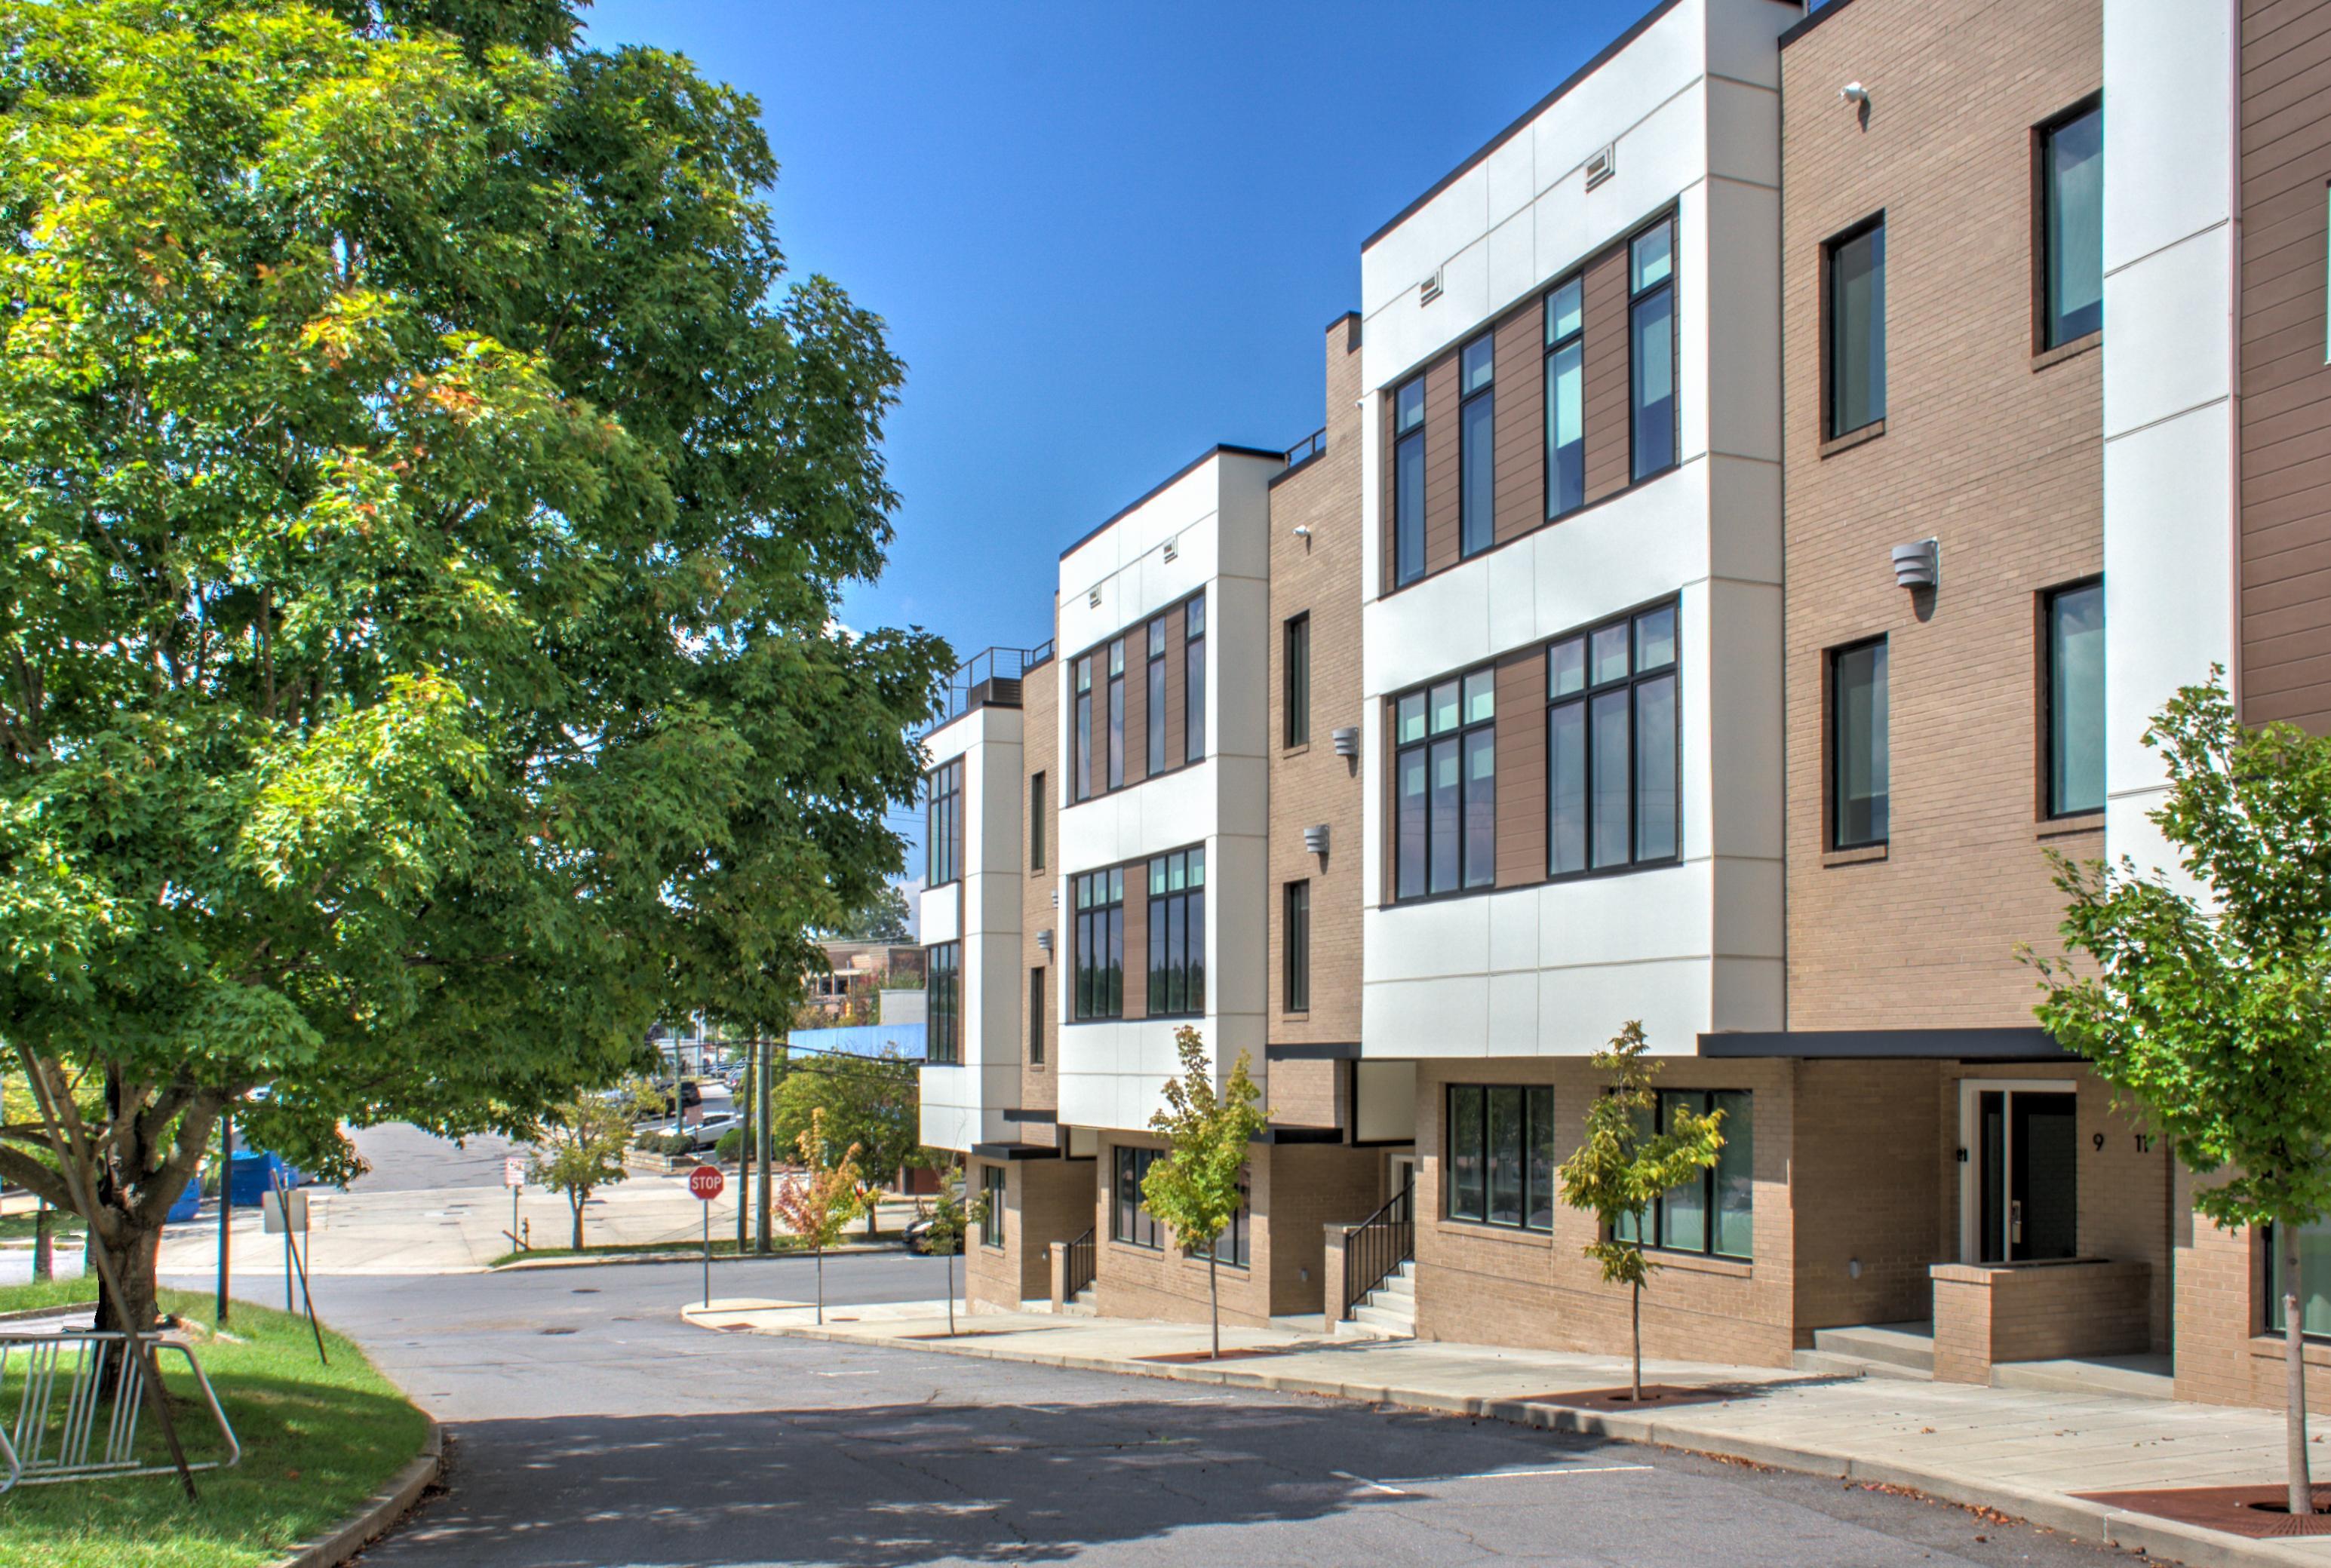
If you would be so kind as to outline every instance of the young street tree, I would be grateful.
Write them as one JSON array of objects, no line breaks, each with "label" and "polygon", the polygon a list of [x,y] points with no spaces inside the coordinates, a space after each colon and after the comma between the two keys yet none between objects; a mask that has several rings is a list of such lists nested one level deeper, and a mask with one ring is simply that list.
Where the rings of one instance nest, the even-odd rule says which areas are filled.
[{"label": "young street tree", "polygon": [[1250,1076],[1248,1055],[1242,1050],[1222,1091],[1215,1090],[1211,1062],[1198,1030],[1186,1024],[1176,1031],[1175,1041],[1182,1071],[1163,1088],[1167,1107],[1153,1115],[1149,1126],[1167,1141],[1167,1153],[1153,1164],[1143,1183],[1144,1199],[1154,1215],[1172,1230],[1176,1244],[1192,1255],[1203,1249],[1207,1260],[1213,1356],[1220,1357],[1217,1241],[1245,1203],[1243,1175],[1251,1141],[1266,1128],[1268,1113],[1259,1106],[1260,1095]]},{"label": "young street tree", "polygon": [[[829,929],[902,865],[883,812],[913,799],[919,759],[907,738],[948,654],[926,634],[836,629],[844,588],[880,572],[891,529],[880,430],[902,379],[878,320],[822,277],[789,285],[763,196],[776,170],[753,102],[654,49],[590,50],[561,0],[0,0],[0,1011],[14,1064],[52,1088],[58,1129],[22,1117],[0,1127],[0,1176],[64,1207],[83,1185],[128,1298],[102,1303],[101,1326],[149,1322],[159,1230],[226,1105],[267,1086],[243,1116],[247,1137],[330,1178],[354,1166],[338,1127],[399,1117],[442,1133],[527,1132],[547,1107],[639,1063],[652,1022],[698,1012],[752,1033],[785,1022]],[[71,1181],[49,1139],[70,1134]]]},{"label": "young street tree", "polygon": [[623,1167],[623,1152],[632,1143],[631,1108],[591,1095],[580,1095],[555,1105],[542,1119],[542,1133],[526,1161],[527,1180],[566,1195],[566,1205],[575,1214],[574,1250],[583,1251],[583,1208],[595,1190],[621,1181],[629,1174]]},{"label": "young street tree", "polygon": [[1631,1021],[1593,1061],[1597,1069],[1611,1075],[1613,1085],[1588,1106],[1584,1140],[1558,1173],[1564,1199],[1568,1205],[1595,1214],[1598,1238],[1582,1251],[1600,1265],[1603,1281],[1631,1288],[1632,1369],[1630,1399],[1641,1402],[1641,1299],[1651,1269],[1656,1267],[1646,1254],[1643,1230],[1654,1199],[1715,1165],[1723,1144],[1720,1110],[1703,1115],[1677,1106],[1667,1131],[1655,1130],[1656,1097],[1652,1087],[1661,1065],[1647,1058],[1648,1045],[1640,1021]]},{"label": "young street tree", "polygon": [[941,1175],[941,1191],[933,1203],[923,1235],[926,1252],[947,1259],[947,1307],[949,1335],[956,1332],[954,1304],[954,1259],[964,1251],[967,1233],[973,1227],[985,1227],[991,1219],[990,1203],[985,1193],[966,1202],[963,1195],[963,1173],[951,1169]]},{"label": "young street tree", "polygon": [[824,1126],[823,1111],[813,1110],[809,1124],[795,1139],[802,1169],[789,1176],[774,1193],[773,1203],[785,1229],[809,1243],[816,1255],[817,1299],[816,1322],[823,1324],[823,1252],[837,1243],[845,1226],[856,1212],[861,1174],[856,1160],[860,1148],[853,1143],[835,1159]]},{"label": "young street tree", "polygon": [[2198,898],[2124,860],[2117,868],[2054,857],[2056,883],[2068,898],[2059,961],[2027,955],[2047,989],[2036,1017],[2062,1045],[2087,1057],[2094,1069],[2197,1175],[2193,1203],[2221,1227],[2271,1226],[2279,1268],[2288,1373],[2288,1507],[2310,1512],[2299,1233],[2331,1211],[2331,742],[2282,723],[2245,729],[2214,667],[2210,683],[2181,689],[2143,736],[2165,763],[2170,789],[2152,818],[2199,889]]}]

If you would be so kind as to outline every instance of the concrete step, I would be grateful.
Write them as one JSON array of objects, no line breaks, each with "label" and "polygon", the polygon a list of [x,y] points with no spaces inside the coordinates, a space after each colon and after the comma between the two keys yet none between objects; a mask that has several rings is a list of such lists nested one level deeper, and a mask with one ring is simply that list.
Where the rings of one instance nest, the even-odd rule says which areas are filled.
[{"label": "concrete step", "polygon": [[1063,1303],[1061,1311],[1061,1316],[1089,1318],[1097,1316],[1095,1302],[1095,1288],[1089,1286]]},{"label": "concrete step", "polygon": [[2125,1355],[1995,1364],[1991,1370],[1991,1386],[2077,1394],[2103,1394],[2164,1400],[2174,1398],[2174,1380],[2169,1355],[2132,1354]]},{"label": "concrete step", "polygon": [[1931,1382],[1931,1373],[1892,1363],[1816,1350],[1800,1350],[1793,1353],[1792,1364],[1795,1370],[1823,1376],[1860,1376],[1907,1381]]},{"label": "concrete step", "polygon": [[1931,1326],[1925,1321],[1858,1326],[1815,1330],[1814,1351],[1899,1367],[1931,1377],[1933,1367],[1933,1345]]},{"label": "concrete step", "polygon": [[1413,1279],[1407,1271],[1408,1266],[1403,1265],[1402,1270],[1390,1276],[1371,1293],[1371,1297],[1380,1302],[1389,1298],[1400,1298],[1413,1301],[1414,1295]]},{"label": "concrete step", "polygon": [[1353,1319],[1337,1321],[1333,1329],[1333,1337],[1346,1340],[1378,1342],[1412,1339],[1415,1336],[1410,1328],[1387,1329]]},{"label": "concrete step", "polygon": [[1354,1308],[1354,1318],[1371,1327],[1406,1337],[1414,1337],[1414,1317],[1413,1313],[1398,1311],[1373,1305],[1364,1305]]}]

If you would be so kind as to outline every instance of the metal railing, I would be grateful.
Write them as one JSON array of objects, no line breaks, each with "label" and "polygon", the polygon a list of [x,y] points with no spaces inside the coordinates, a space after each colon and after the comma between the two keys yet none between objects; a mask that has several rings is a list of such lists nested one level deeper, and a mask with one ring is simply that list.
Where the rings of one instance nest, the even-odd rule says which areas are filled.
[{"label": "metal railing", "polygon": [[1286,464],[1290,470],[1324,454],[1327,448],[1327,429],[1323,427],[1286,451],[1284,456]]},{"label": "metal railing", "polygon": [[1096,1275],[1096,1236],[1094,1228],[1089,1227],[1068,1245],[1065,1256],[1064,1299],[1073,1300],[1081,1291],[1093,1284]]},{"label": "metal railing", "polygon": [[1050,640],[1031,649],[991,647],[973,655],[943,679],[934,696],[931,719],[926,730],[935,729],[968,712],[971,693],[983,684],[994,679],[1016,681],[1053,657],[1053,644]]},{"label": "metal railing", "polygon": [[1349,1318],[1355,1307],[1414,1255],[1414,1230],[1412,1185],[1405,1185],[1375,1213],[1346,1235],[1344,1252],[1344,1297],[1342,1316]]},{"label": "metal railing", "polygon": [[[147,1462],[138,1452],[139,1420],[144,1410],[146,1366],[120,1332],[64,1330],[43,1333],[0,1335],[0,1390],[14,1389],[17,1402],[13,1417],[0,1426],[0,1494],[18,1484],[51,1483],[92,1477],[174,1474],[174,1464]],[[157,1337],[148,1341],[157,1378],[161,1351],[182,1354],[225,1449],[224,1457],[187,1463],[189,1471],[233,1467],[241,1458],[240,1445],[190,1345]]]}]

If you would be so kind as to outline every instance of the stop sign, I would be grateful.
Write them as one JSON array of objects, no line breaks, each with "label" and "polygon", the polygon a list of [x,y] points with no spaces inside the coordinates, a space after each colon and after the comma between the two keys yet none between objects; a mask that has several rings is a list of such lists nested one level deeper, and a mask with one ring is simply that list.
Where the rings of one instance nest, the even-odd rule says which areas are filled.
[{"label": "stop sign", "polygon": [[688,1188],[692,1196],[708,1202],[718,1197],[725,1188],[725,1177],[719,1170],[710,1165],[699,1165],[691,1172],[688,1179]]}]

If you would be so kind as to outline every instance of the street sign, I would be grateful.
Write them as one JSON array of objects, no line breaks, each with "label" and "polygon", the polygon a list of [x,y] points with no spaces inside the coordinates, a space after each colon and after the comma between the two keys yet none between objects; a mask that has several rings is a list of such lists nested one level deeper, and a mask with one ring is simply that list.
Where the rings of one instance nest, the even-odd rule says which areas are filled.
[{"label": "street sign", "polygon": [[507,1187],[517,1189],[524,1187],[526,1161],[522,1156],[512,1155],[505,1158],[504,1183]]},{"label": "street sign", "polygon": [[708,1203],[720,1195],[725,1188],[725,1177],[718,1168],[710,1165],[699,1165],[691,1172],[688,1179],[688,1188],[691,1195]]},{"label": "street sign", "polygon": [[270,1191],[262,1194],[263,1234],[277,1234],[290,1231],[304,1233],[309,1230],[309,1195],[304,1190]]}]

